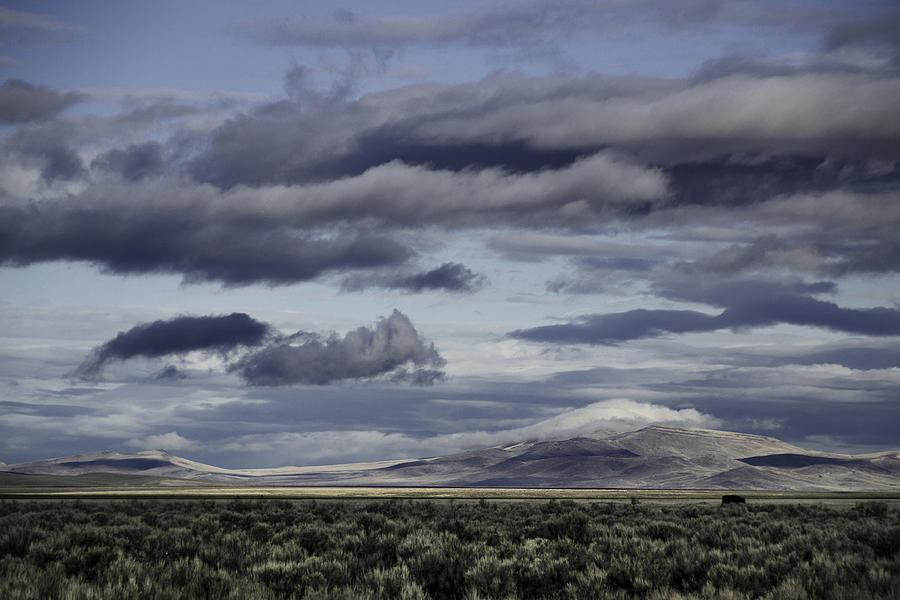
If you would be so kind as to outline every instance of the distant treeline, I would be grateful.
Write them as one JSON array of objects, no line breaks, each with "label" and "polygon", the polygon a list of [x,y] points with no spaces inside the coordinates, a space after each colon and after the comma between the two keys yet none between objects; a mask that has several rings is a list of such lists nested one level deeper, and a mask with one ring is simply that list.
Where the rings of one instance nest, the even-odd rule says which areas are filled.
[{"label": "distant treeline", "polygon": [[785,504],[737,506],[551,502],[320,501],[128,501],[82,502],[0,502],[0,599],[106,598],[110,599],[383,599],[704,598],[900,598],[900,517],[881,502],[849,508]]}]

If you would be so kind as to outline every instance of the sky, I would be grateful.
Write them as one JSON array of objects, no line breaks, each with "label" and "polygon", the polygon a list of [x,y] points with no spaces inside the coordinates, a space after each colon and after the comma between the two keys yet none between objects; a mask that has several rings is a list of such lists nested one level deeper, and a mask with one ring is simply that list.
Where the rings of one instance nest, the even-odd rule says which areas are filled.
[{"label": "sky", "polygon": [[766,434],[811,449],[856,453],[900,448],[900,10],[889,0],[504,0],[436,2],[32,1],[0,5],[0,459],[9,464],[88,452],[159,449],[226,468],[308,465],[441,455],[513,442],[632,430],[655,423]]}]

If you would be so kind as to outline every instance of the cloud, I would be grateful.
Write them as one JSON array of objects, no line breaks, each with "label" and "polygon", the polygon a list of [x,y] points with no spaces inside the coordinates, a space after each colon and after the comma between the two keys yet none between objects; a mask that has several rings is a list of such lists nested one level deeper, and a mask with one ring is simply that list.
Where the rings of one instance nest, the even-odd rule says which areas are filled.
[{"label": "cloud", "polygon": [[[855,273],[881,273],[898,271],[900,248],[893,233],[900,224],[900,209],[896,202],[896,183],[880,183],[874,192],[862,193],[839,188],[820,193],[796,194],[778,197],[755,208],[747,215],[762,226],[771,227],[776,223],[794,224],[795,234],[757,241],[745,249],[737,248],[732,251],[739,266],[743,255],[752,257],[750,261],[777,267],[792,267],[825,274],[844,275]],[[892,174],[897,170],[896,164],[889,164],[886,169]]]},{"label": "cloud", "polygon": [[509,335],[515,338],[540,342],[574,344],[614,344],[624,341],[673,333],[711,331],[725,327],[717,317],[690,310],[655,310],[638,309],[626,312],[583,316],[569,323],[557,325],[551,325],[513,331]]},{"label": "cloud", "polygon": [[[333,179],[325,182],[272,187],[272,209],[284,209],[284,216],[294,221],[312,224],[373,221],[390,226],[404,226],[430,224],[484,226],[486,221],[540,227],[578,222],[601,222],[613,216],[644,210],[663,200],[667,194],[667,178],[660,171],[608,152],[600,152],[580,159],[559,169],[550,169],[529,173],[514,173],[498,168],[468,169],[458,172],[408,164],[394,160],[372,167],[357,175]],[[255,164],[254,178],[267,177],[269,165]],[[235,197],[250,195],[247,188],[237,187],[230,193]],[[227,167],[231,159],[217,160],[217,168]],[[278,169],[284,172],[286,162]],[[228,174],[233,178],[239,171]],[[252,204],[244,209],[253,210]]]},{"label": "cloud", "polygon": [[[668,298],[725,307],[717,316],[691,310],[655,310],[639,309],[618,313],[586,315],[567,323],[513,331],[509,335],[515,338],[549,343],[590,344],[615,344],[624,341],[675,333],[706,332],[727,329],[737,330],[783,324],[818,327],[840,332],[871,336],[885,336],[900,335],[900,310],[882,307],[864,309],[842,308],[836,304],[791,291],[787,286],[749,281],[709,284],[692,279],[668,287],[660,286],[658,293]],[[826,291],[830,285],[811,285],[811,291]]]},{"label": "cloud", "polygon": [[[832,211],[798,213],[802,197],[833,203],[828,196],[855,196],[853,204],[861,208],[849,222],[877,226],[876,205],[888,210],[900,180],[900,129],[885,124],[900,122],[900,110],[889,99],[900,95],[900,79],[893,73],[796,69],[771,73],[731,71],[715,77],[676,79],[495,75],[467,84],[410,86],[373,94],[327,109],[290,110],[271,115],[245,115],[229,120],[196,146],[204,148],[184,165],[193,178],[236,193],[245,186],[289,199],[297,222],[373,222],[386,226],[486,226],[585,229],[621,220],[637,227],[670,227],[717,219],[734,230],[734,217],[723,209],[747,210],[741,217],[776,225],[776,210],[784,214],[777,227],[801,226],[804,219],[825,220]],[[808,227],[784,236],[829,258],[864,250],[817,238]],[[879,260],[881,265],[897,264],[890,252]]]},{"label": "cloud", "polygon": [[[330,20],[294,19],[287,17],[255,17],[233,25],[234,30],[259,43],[279,45],[329,46],[402,46],[412,44],[441,44],[462,42],[474,45],[503,46],[523,44],[526,39],[532,41],[545,37],[550,33],[556,36],[564,29],[573,29],[577,24],[573,9],[564,5],[562,10],[554,10],[554,5],[546,4],[536,10],[534,6],[520,6],[508,5],[505,9],[483,10],[448,15],[426,16],[373,16],[354,13],[346,10],[336,11]],[[560,22],[561,18],[569,22],[565,25]]]},{"label": "cloud", "polygon": [[[98,179],[70,198],[0,203],[0,262],[20,266],[49,261],[88,261],[111,273],[179,273],[186,282],[218,281],[230,286],[263,283],[278,285],[313,280],[325,273],[402,266],[414,252],[379,231],[428,225],[459,227],[501,224],[537,227],[603,221],[665,200],[666,179],[660,172],[607,153],[598,153],[558,170],[516,174],[493,168],[460,172],[440,171],[393,162],[373,168],[357,176],[315,184],[255,188],[243,186],[224,191],[177,177],[132,180]],[[445,289],[475,286],[476,280],[462,268],[450,265],[389,283],[393,286],[416,290],[442,285]],[[64,153],[43,175],[57,178],[74,176],[81,166],[77,158]],[[126,157],[115,153],[102,157],[106,165],[120,162],[126,176],[139,177],[148,172],[139,160],[129,168]]]},{"label": "cloud", "polygon": [[579,256],[592,258],[648,260],[655,258],[662,254],[669,256],[685,256],[685,250],[674,245],[633,244],[603,240],[585,236],[555,234],[551,233],[522,232],[514,234],[502,233],[491,236],[486,246],[501,253],[506,259],[526,262],[539,261],[554,256]]},{"label": "cloud", "polygon": [[394,285],[390,286],[417,292],[425,290],[441,290],[461,292],[473,291],[479,284],[480,277],[464,265],[459,263],[447,262],[434,269],[402,278]]},{"label": "cloud", "polygon": [[131,185],[96,186],[90,195],[99,194],[100,198],[83,197],[81,202],[37,202],[28,206],[0,205],[0,263],[22,266],[38,262],[79,260],[98,264],[104,271],[121,274],[152,273],[180,273],[186,282],[216,281],[235,286],[262,283],[281,285],[311,280],[326,272],[380,267],[401,264],[412,254],[411,250],[382,235],[346,232],[314,232],[290,228],[262,214],[255,221],[249,213],[243,220],[216,211],[215,196],[208,189],[155,182],[142,190]]},{"label": "cloud", "polygon": [[483,285],[485,278],[460,263],[447,262],[433,269],[410,275],[355,275],[342,280],[341,290],[356,292],[372,287],[403,290],[415,293],[432,290],[440,290],[450,292],[473,292]]},{"label": "cloud", "polygon": [[845,343],[818,346],[810,349],[803,347],[796,349],[760,349],[750,348],[723,353],[718,359],[724,364],[753,367],[778,367],[788,365],[838,365],[858,371],[889,369],[900,367],[900,344],[887,342],[879,344],[865,343]]},{"label": "cloud", "polygon": [[41,172],[42,177],[46,180],[51,182],[59,179],[66,180],[70,180],[81,176],[84,172],[83,164],[79,156],[72,149],[62,146],[57,146],[47,150],[43,155],[47,162]]},{"label": "cloud", "polygon": [[[763,152],[773,154],[853,150],[859,148],[858,140],[865,139],[886,149],[900,134],[898,127],[878,127],[900,115],[900,110],[884,96],[900,91],[900,80],[892,76],[840,73],[800,73],[790,76],[763,77],[737,74],[708,81],[672,82],[667,89],[657,84],[607,95],[589,89],[603,82],[586,79],[562,96],[550,84],[541,90],[544,97],[526,96],[517,100],[472,107],[465,115],[438,114],[431,120],[417,125],[415,133],[446,142],[489,138],[523,140],[535,146],[548,148],[613,146],[630,147],[667,162],[705,159],[733,152]],[[835,95],[853,91],[853,97]]]},{"label": "cloud", "polygon": [[881,15],[873,19],[861,19],[841,22],[832,27],[825,39],[825,47],[830,50],[841,50],[849,48],[855,48],[880,53],[888,58],[894,66],[900,66],[900,36],[897,32],[900,28],[900,13]]},{"label": "cloud", "polygon": [[175,354],[183,354],[197,350],[225,354],[241,346],[258,346],[271,332],[270,326],[255,320],[243,313],[233,313],[225,316],[184,316],[137,325],[95,348],[92,352],[73,373],[74,377],[85,379],[97,378],[105,365],[111,361],[122,361],[139,356],[155,358]]},{"label": "cloud", "polygon": [[566,439],[596,432],[606,433],[632,430],[652,424],[687,427],[719,427],[722,423],[719,419],[692,408],[673,408],[621,398],[595,402],[583,407],[566,409],[551,417],[536,420],[530,424],[518,427],[487,430],[464,431],[426,436],[370,430],[295,432],[244,435],[225,443],[223,450],[236,453],[259,453],[267,457],[278,456],[286,465],[301,455],[306,464],[331,464],[350,461],[443,455],[526,441],[540,441]]},{"label": "cloud", "polygon": [[75,92],[59,92],[41,86],[37,86],[21,80],[13,79],[7,79],[0,88],[0,123],[25,123],[49,119],[55,116],[67,107],[83,99],[83,95]]},{"label": "cloud", "polygon": [[187,375],[184,371],[173,365],[168,365],[150,377],[151,381],[159,382],[172,381],[176,381],[186,379]]},{"label": "cloud", "polygon": [[99,168],[119,173],[125,179],[134,181],[161,174],[165,165],[162,146],[156,142],[146,142],[139,144],[133,144],[124,149],[112,149],[102,154],[92,161],[91,168]]},{"label": "cloud", "polygon": [[0,8],[0,44],[11,40],[18,41],[64,41],[73,39],[74,35],[81,30],[79,27],[64,23],[42,14],[4,8]]},{"label": "cloud", "polygon": [[277,340],[262,348],[249,353],[231,365],[230,370],[235,371],[252,386],[275,386],[297,384],[323,385],[345,380],[370,379],[383,376],[395,381],[407,381],[416,384],[429,384],[444,376],[440,369],[446,362],[431,343],[425,341],[406,316],[395,309],[389,317],[380,319],[373,327],[360,327],[341,338],[336,334],[326,337],[313,333],[302,332]]},{"label": "cloud", "polygon": [[124,443],[128,446],[144,450],[154,450],[177,451],[190,449],[196,446],[198,442],[185,438],[176,431],[172,431],[164,434],[152,435],[138,439],[131,439]]},{"label": "cloud", "polygon": [[232,26],[233,31],[261,44],[322,47],[343,46],[391,46],[461,44],[492,47],[548,45],[567,39],[596,32],[615,33],[634,28],[657,31],[701,27],[712,23],[747,27],[804,29],[837,20],[828,10],[813,10],[797,5],[709,0],[636,0],[631,2],[570,0],[515,0],[491,3],[474,10],[424,16],[399,14],[391,15],[371,15],[338,10],[329,19],[259,16],[246,19]]}]

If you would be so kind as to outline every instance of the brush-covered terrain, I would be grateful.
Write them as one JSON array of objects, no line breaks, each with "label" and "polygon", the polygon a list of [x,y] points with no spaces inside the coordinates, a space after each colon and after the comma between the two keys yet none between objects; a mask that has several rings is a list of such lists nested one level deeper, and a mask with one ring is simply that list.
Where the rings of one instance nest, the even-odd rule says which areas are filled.
[{"label": "brush-covered terrain", "polygon": [[649,504],[569,502],[337,501],[106,501],[77,502],[0,501],[0,598],[33,599],[74,598],[109,599],[228,598],[293,599],[657,598],[785,598],[845,599],[900,597],[900,521],[897,510],[879,502],[840,507],[782,504],[727,506],[708,504]]}]

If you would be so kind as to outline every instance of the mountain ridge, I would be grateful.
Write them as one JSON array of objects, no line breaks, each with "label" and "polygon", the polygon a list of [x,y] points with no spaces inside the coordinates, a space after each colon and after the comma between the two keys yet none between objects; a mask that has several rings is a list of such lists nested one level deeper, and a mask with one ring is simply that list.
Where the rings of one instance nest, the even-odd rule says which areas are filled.
[{"label": "mountain ridge", "polygon": [[622,489],[742,489],[816,491],[869,491],[900,490],[900,451],[848,455],[807,450],[770,436],[705,429],[689,429],[655,425],[629,432],[606,434],[598,432],[563,440],[529,441],[435,457],[315,466],[290,466],[255,469],[226,469],[179,457],[164,450],[148,450],[130,454],[105,451],[2,466],[4,471],[23,474],[78,475],[93,473],[140,475],[198,481],[279,486],[329,485],[356,486],[540,487],[553,488],[572,487]]}]

